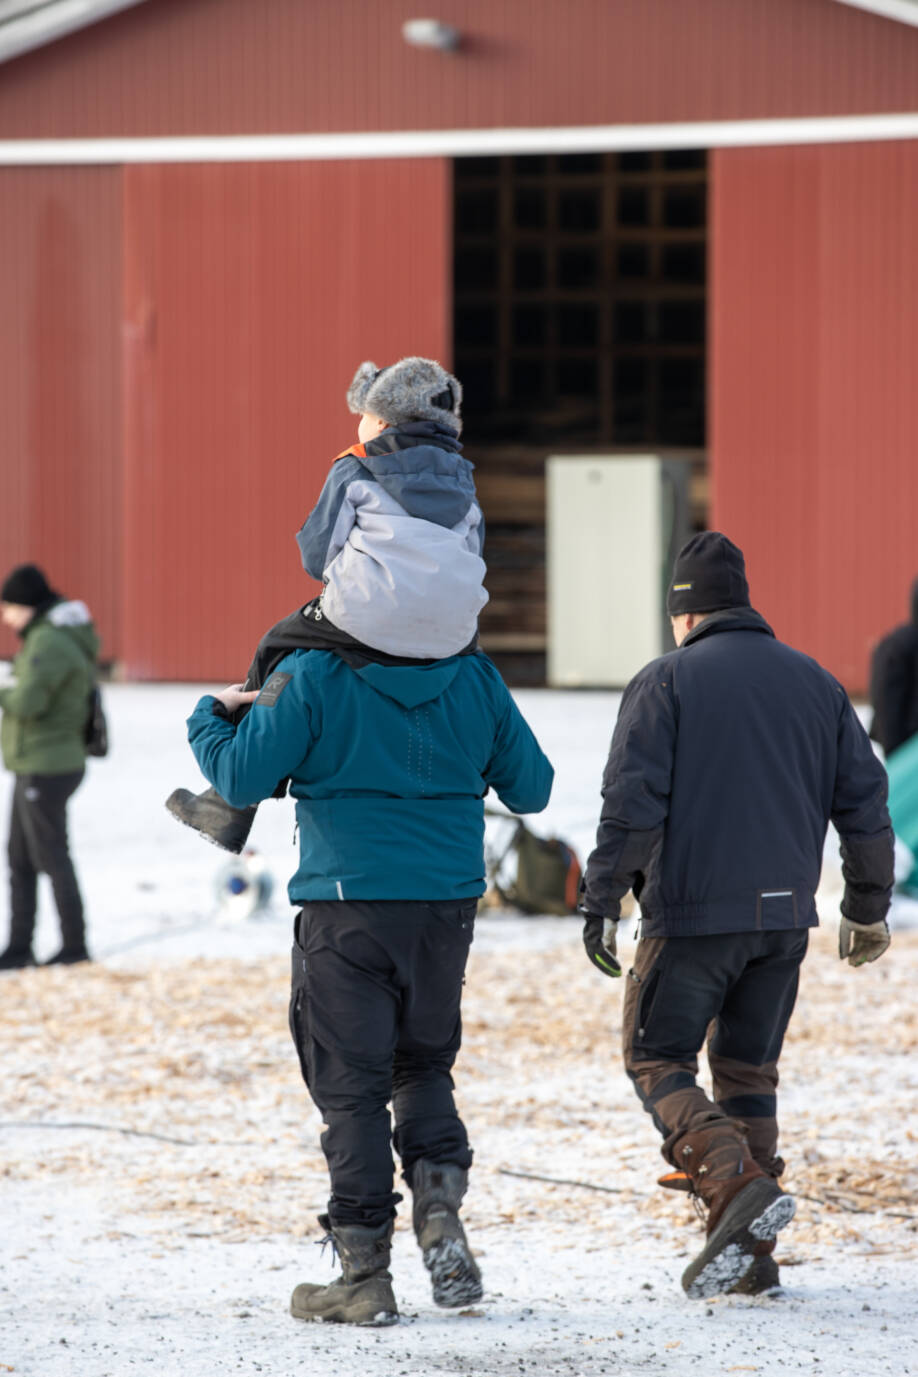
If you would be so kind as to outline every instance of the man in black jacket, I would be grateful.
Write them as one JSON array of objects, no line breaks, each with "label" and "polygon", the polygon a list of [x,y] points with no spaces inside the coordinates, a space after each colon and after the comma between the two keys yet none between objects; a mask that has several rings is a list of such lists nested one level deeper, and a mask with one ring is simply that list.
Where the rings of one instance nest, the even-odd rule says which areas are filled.
[{"label": "man in black jacket", "polygon": [[[886,804],[886,776],[842,687],[814,661],[781,643],[761,616],[751,608],[742,552],[719,532],[692,537],[677,558],[666,602],[678,648],[647,665],[625,689],[603,780],[603,804],[595,848],[586,867],[582,900],[585,947],[598,970],[619,976],[615,932],[622,898],[630,888],[641,901],[642,928],[622,1010],[625,1068],[664,1139],[662,1154],[675,1170],[660,1183],[692,1191],[707,1208],[707,1245],[682,1275],[683,1288],[694,1298],[729,1290],[760,1291],[779,1284],[773,1253],[775,1235],[792,1217],[796,1204],[776,1183],[785,1165],[777,1155],[777,1063],[793,1006],[810,927],[817,925],[815,897],[829,819],[840,833],[845,891],[841,906],[840,956],[854,966],[877,959],[890,943],[885,919],[893,881],[893,839]],[[713,1100],[696,1083],[698,1056],[708,1029]]]}]

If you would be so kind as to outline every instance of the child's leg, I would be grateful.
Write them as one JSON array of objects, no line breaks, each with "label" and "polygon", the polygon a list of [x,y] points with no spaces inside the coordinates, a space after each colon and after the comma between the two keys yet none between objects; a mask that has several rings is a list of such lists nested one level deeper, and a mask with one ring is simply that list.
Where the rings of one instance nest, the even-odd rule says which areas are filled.
[{"label": "child's leg", "polygon": [[[262,637],[246,675],[245,686],[249,690],[262,688],[281,659],[293,651],[319,649],[335,650],[344,647],[363,648],[361,643],[329,622],[319,610],[319,599],[314,599],[277,623]],[[252,706],[247,704],[237,709],[230,719],[237,726]]]}]

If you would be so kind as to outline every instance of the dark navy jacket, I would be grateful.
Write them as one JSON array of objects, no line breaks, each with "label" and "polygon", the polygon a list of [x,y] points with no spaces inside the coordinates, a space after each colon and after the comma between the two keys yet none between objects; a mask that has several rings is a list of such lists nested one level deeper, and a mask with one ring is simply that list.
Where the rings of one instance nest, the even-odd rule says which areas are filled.
[{"label": "dark navy jacket", "polygon": [[648,664],[625,689],[603,780],[603,804],[596,845],[586,867],[584,905],[592,912],[617,918],[620,899],[631,887],[641,902],[643,936],[698,935],[814,926],[818,921],[814,902],[829,819],[839,831],[846,888],[841,911],[856,922],[874,922],[886,916],[893,880],[893,840],[886,804],[886,775],[841,685],[815,661],[778,641],[765,621],[750,608],[711,614],[690,633],[680,648]]}]

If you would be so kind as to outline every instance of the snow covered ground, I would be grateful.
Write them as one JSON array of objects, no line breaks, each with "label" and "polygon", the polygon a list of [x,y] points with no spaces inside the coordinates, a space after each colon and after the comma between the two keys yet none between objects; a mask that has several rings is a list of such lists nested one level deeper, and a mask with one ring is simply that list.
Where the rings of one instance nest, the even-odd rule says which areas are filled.
[{"label": "snow covered ground", "polygon": [[[284,889],[294,858],[290,802],[264,804],[251,837],[276,881],[271,910],[248,920],[218,909],[214,881],[226,858],[170,819],[161,802],[175,785],[201,782],[183,734],[199,688],[113,685],[106,691],[114,754],[94,764],[72,807],[72,836],[87,902],[94,966],[0,974],[0,1370],[36,1377],[113,1377],[144,1370],[200,1377],[252,1372],[288,1377],[412,1374],[618,1374],[822,1373],[826,1377],[918,1373],[918,1195],[913,1183],[918,1127],[918,905],[896,901],[893,948],[880,964],[855,972],[839,963],[832,947],[840,886],[835,849],[829,844],[820,906],[825,926],[813,942],[782,1067],[782,1145],[800,1209],[778,1244],[784,1287],[779,1297],[688,1302],[678,1280],[702,1236],[687,1201],[657,1189],[658,1140],[622,1072],[618,1044],[621,985],[602,979],[583,958],[578,921],[481,914],[469,972],[457,1093],[477,1152],[465,1218],[487,1282],[484,1303],[461,1315],[437,1311],[404,1214],[395,1235],[393,1267],[403,1323],[383,1332],[297,1324],[286,1312],[293,1284],[335,1274],[314,1245],[327,1190],[316,1115],[305,1094],[285,1027],[290,917]],[[597,815],[599,780],[618,701],[616,694],[531,692],[516,695],[558,770],[552,805],[534,825],[589,852]],[[51,953],[58,941],[49,895],[43,893],[38,955]]]}]

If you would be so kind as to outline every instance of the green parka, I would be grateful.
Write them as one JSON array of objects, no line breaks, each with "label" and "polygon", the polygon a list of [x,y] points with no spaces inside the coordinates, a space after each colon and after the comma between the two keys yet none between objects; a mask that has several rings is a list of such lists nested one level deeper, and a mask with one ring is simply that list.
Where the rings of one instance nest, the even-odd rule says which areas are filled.
[{"label": "green parka", "polygon": [[95,679],[98,638],[87,608],[81,601],[61,601],[36,614],[23,633],[23,647],[13,661],[12,682],[0,687],[0,748],[6,768],[16,774],[58,775],[83,769],[86,757],[85,736],[90,692]]}]

